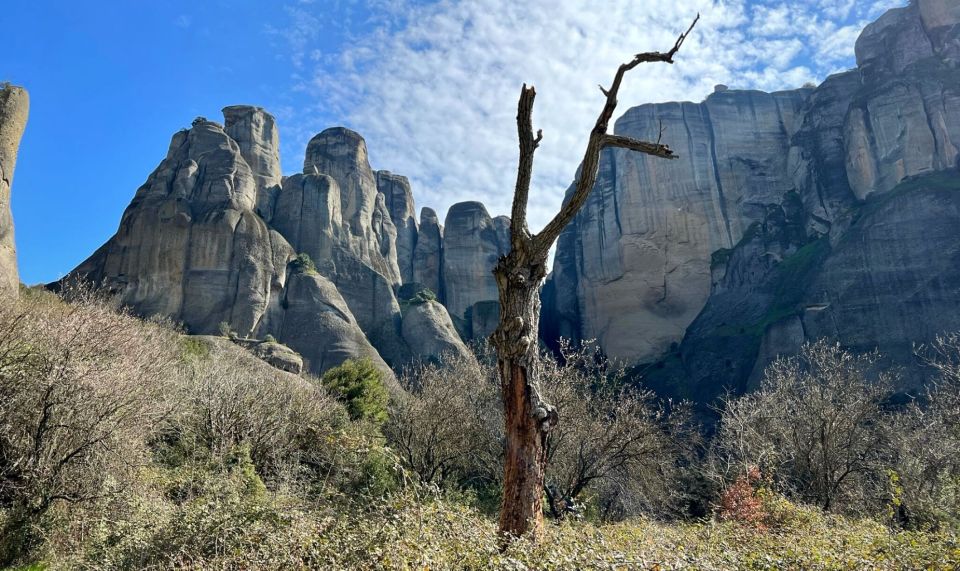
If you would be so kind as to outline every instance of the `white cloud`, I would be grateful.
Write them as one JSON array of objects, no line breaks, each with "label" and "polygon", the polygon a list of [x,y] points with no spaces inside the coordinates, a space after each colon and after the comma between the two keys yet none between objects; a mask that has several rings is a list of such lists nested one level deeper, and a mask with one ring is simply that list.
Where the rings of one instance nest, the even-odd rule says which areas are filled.
[{"label": "white cloud", "polygon": [[539,228],[558,207],[580,159],[588,133],[603,102],[597,84],[609,84],[616,66],[640,51],[667,50],[699,10],[703,18],[672,66],[651,64],[630,72],[621,91],[619,115],[635,104],[674,100],[701,101],[718,82],[734,88],[785,89],[820,80],[851,61],[854,39],[868,19],[876,16],[891,0],[867,3],[844,0],[812,0],[803,3],[735,0],[693,0],[665,3],[634,0],[598,3],[590,0],[506,0],[440,1],[424,6],[413,6],[399,0],[369,0],[376,4],[377,23],[370,32],[353,40],[341,53],[333,55],[310,51],[309,19],[317,17],[306,4],[293,8],[301,25],[287,31],[298,72],[295,88],[312,99],[311,108],[299,109],[297,124],[282,131],[292,153],[301,153],[308,136],[329,125],[312,124],[308,118],[320,110],[361,133],[367,140],[373,165],[410,176],[418,203],[436,208],[442,217],[449,205],[462,200],[482,200],[493,214],[508,213],[516,170],[516,100],[523,83],[536,85],[538,96],[534,116],[535,127],[544,130],[544,140],[536,156],[530,214],[531,227]]}]

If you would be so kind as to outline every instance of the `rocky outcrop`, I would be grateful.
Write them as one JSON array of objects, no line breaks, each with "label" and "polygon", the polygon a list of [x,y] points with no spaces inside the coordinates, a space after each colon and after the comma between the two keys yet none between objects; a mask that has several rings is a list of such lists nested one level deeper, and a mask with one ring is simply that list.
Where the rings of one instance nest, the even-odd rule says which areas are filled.
[{"label": "rocky outcrop", "polygon": [[435,211],[425,206],[421,211],[419,231],[413,256],[413,282],[418,283],[431,290],[442,300],[444,296],[442,273],[442,256],[443,228]]},{"label": "rocky outcrop", "polygon": [[327,174],[339,184],[341,214],[344,224],[343,241],[346,251],[387,279],[392,286],[401,282],[396,255],[397,230],[393,223],[383,195],[378,190],[374,174],[369,164],[365,140],[358,134],[348,129],[338,127],[325,130],[311,139],[307,147],[303,174]]},{"label": "rocky outcrop", "polygon": [[499,257],[507,252],[508,245],[504,238],[509,228],[509,220],[504,217],[491,218],[483,204],[476,202],[464,202],[453,205],[448,211],[444,227],[442,266],[444,303],[454,318],[465,319],[468,309],[478,302],[498,299],[498,290],[492,271]]},{"label": "rocky outcrop", "polygon": [[767,207],[795,186],[787,166],[791,138],[801,125],[800,113],[810,90],[769,94],[751,91],[719,91],[702,103],[674,103],[642,106],[631,109],[615,123],[616,133],[646,140],[657,140],[661,123],[665,138],[681,157],[671,162],[619,149],[604,150],[598,182],[583,209],[559,240],[554,272],[561,333],[584,339],[596,338],[608,354],[619,359],[640,360],[657,357],[679,340],[702,308],[710,292],[710,263],[712,251],[733,246],[753,223],[763,219]]},{"label": "rocky outcrop", "polygon": [[258,343],[252,348],[252,352],[257,356],[274,367],[284,371],[296,374],[302,373],[303,365],[303,360],[300,355],[285,345],[274,342],[264,341]]},{"label": "rocky outcrop", "polygon": [[23,88],[6,84],[0,86],[0,295],[17,295],[19,288],[19,276],[17,266],[13,221],[11,209],[11,190],[19,145],[26,125],[29,109],[29,95]]},{"label": "rocky outcrop", "polygon": [[[225,110],[228,128],[201,118],[173,137],[168,154],[139,190],[124,214],[117,234],[66,278],[81,277],[117,293],[122,302],[144,315],[163,315],[182,322],[191,333],[214,333],[223,321],[243,337],[272,335],[303,355],[306,367],[316,374],[349,358],[370,357],[389,372],[331,281],[317,274],[293,271],[290,264],[301,250],[295,249],[284,235],[314,246],[314,253],[332,252],[340,235],[339,188],[327,175],[300,175],[289,178],[276,194],[272,227],[256,211],[264,206],[260,191],[279,180],[268,159],[252,169],[247,161],[271,156],[270,146],[256,142],[277,140],[272,120],[259,108],[230,107]],[[239,143],[226,130],[241,138]]]},{"label": "rocky outcrop", "polygon": [[261,108],[249,106],[230,106],[223,109],[225,122],[224,129],[228,136],[238,144],[242,158],[251,169],[257,194],[256,209],[259,214],[268,221],[274,199],[279,191],[282,177],[279,154],[279,135],[273,117]]},{"label": "rocky outcrop", "polygon": [[[552,279],[544,291],[546,337],[597,338],[607,354],[634,362],[656,362],[644,369],[648,383],[681,396],[709,401],[727,388],[744,391],[757,382],[765,364],[778,355],[796,352],[803,341],[827,336],[856,349],[881,348],[896,364],[911,366],[909,344],[930,339],[934,332],[960,328],[947,306],[957,303],[953,282],[960,280],[953,258],[956,237],[951,190],[960,173],[960,62],[958,58],[960,10],[952,0],[921,0],[891,11],[865,28],[856,46],[858,69],[832,76],[817,88],[768,94],[720,88],[703,102],[647,105],[629,110],[616,124],[616,132],[643,139],[662,137],[682,158],[667,162],[617,149],[604,152],[598,183],[583,210],[559,240]],[[934,232],[925,244],[919,236]]]},{"label": "rocky outcrop", "polygon": [[428,301],[412,304],[404,311],[402,323],[402,336],[416,358],[423,361],[439,361],[446,357],[450,357],[462,359],[473,359],[472,354],[462,341],[445,308],[437,301]]},{"label": "rocky outcrop", "polygon": [[302,356],[305,368],[318,373],[341,364],[347,359],[368,358],[388,376],[393,376],[389,368],[368,340],[352,315],[346,303],[333,282],[316,273],[308,271],[295,271],[290,276],[289,282],[265,319],[259,335],[271,334]]},{"label": "rocky outcrop", "polygon": [[[182,322],[191,333],[216,333],[224,322],[242,338],[274,337],[302,357],[302,366],[316,375],[351,358],[369,358],[393,380],[391,369],[419,359],[436,359],[447,353],[468,354],[444,306],[432,300],[402,312],[396,293],[405,282],[415,294],[419,293],[412,280],[420,276],[438,291],[443,291],[441,228],[427,209],[422,230],[416,224],[412,194],[406,177],[371,170],[363,137],[346,129],[328,129],[310,140],[302,173],[282,178],[277,151],[278,136],[273,118],[259,107],[233,106],[224,109],[225,125],[198,118],[190,128],[174,135],[168,154],[140,189],[125,212],[118,233],[66,278],[83,278],[117,293],[122,302],[144,315],[160,314]],[[257,350],[272,349],[263,357],[293,371],[297,359],[260,343]]]},{"label": "rocky outcrop", "polygon": [[396,243],[396,255],[402,283],[410,283],[414,281],[414,255],[418,234],[418,229],[415,211],[415,205],[409,181],[406,177],[394,174],[388,171],[376,171],[377,188],[384,197],[386,207],[397,232]]}]

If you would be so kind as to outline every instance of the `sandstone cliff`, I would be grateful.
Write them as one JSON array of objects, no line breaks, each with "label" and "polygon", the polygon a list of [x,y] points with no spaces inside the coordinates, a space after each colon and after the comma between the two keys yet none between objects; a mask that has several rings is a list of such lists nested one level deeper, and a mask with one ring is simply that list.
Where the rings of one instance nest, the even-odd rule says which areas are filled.
[{"label": "sandstone cliff", "polygon": [[19,288],[19,277],[17,265],[13,222],[11,208],[11,190],[19,145],[26,125],[29,109],[29,96],[24,88],[8,85],[0,85],[0,295],[17,295]]},{"label": "sandstone cliff", "polygon": [[920,0],[905,8],[891,10],[864,30],[856,46],[858,68],[832,76],[817,88],[769,94],[720,88],[704,102],[646,105],[629,110],[616,124],[618,133],[643,138],[657,137],[662,120],[665,139],[682,157],[668,164],[620,150],[606,151],[599,180],[587,205],[559,241],[552,281],[543,297],[549,308],[544,336],[596,337],[608,354],[634,362],[656,362],[644,371],[652,384],[707,401],[726,387],[742,389],[758,379],[762,366],[775,355],[795,352],[803,341],[826,336],[858,349],[881,348],[895,363],[910,363],[909,344],[929,339],[936,332],[960,329],[955,310],[960,298],[954,194],[960,144],[960,8],[953,0]]}]

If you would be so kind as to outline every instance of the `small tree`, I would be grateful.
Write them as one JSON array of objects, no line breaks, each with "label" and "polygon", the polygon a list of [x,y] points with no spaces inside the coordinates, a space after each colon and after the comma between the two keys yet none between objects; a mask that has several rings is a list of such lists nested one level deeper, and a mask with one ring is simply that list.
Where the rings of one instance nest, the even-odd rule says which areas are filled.
[{"label": "small tree", "polygon": [[383,380],[383,375],[369,359],[364,358],[357,360],[347,360],[342,364],[327,371],[322,378],[323,385],[339,400],[344,403],[352,419],[370,421],[378,425],[387,420],[388,395]]},{"label": "small tree", "polygon": [[536,89],[524,85],[519,98],[517,121],[520,152],[518,172],[511,213],[510,252],[500,258],[494,272],[499,291],[500,321],[490,340],[497,350],[505,415],[506,451],[504,466],[504,486],[499,528],[505,538],[520,536],[528,532],[538,539],[543,529],[543,500],[547,434],[560,422],[556,409],[541,396],[537,367],[540,291],[545,278],[548,253],[562,231],[573,219],[586,201],[597,179],[601,150],[610,147],[622,148],[664,158],[675,158],[673,152],[665,145],[641,141],[607,132],[618,103],[617,97],[625,74],[642,63],[655,62],[670,63],[699,19],[699,14],[687,31],[680,36],[668,53],[650,52],[637,54],[632,61],[619,66],[609,89],[599,87],[605,97],[605,104],[587,141],[587,147],[577,175],[573,194],[551,221],[538,234],[532,234],[527,227],[526,214],[535,152],[542,138],[542,130],[535,133],[531,122]]},{"label": "small tree", "polygon": [[391,403],[390,418],[384,428],[385,435],[404,463],[425,484],[483,486],[494,480],[499,482],[499,472],[502,461],[502,413],[496,381],[496,371],[482,360],[452,354],[445,355],[441,362],[420,363],[408,369],[400,380],[407,392]]},{"label": "small tree", "polygon": [[541,383],[545,395],[563,415],[565,421],[549,434],[546,443],[547,467],[545,488],[550,512],[555,519],[562,519],[589,489],[597,493],[605,517],[655,510],[660,513],[668,509],[677,491],[679,462],[683,455],[683,443],[688,436],[673,428],[687,425],[684,407],[677,406],[670,416],[653,402],[653,394],[624,385],[624,369],[608,361],[591,342],[576,348],[565,342],[561,344],[562,363],[545,356],[541,362]]},{"label": "small tree", "polygon": [[881,406],[891,393],[892,380],[888,374],[876,371],[878,354],[854,355],[824,340],[804,346],[799,356],[779,359],[767,368],[760,391],[726,401],[717,438],[720,472],[728,482],[757,468],[774,476],[776,483],[787,493],[801,500],[819,505],[825,510],[861,507],[874,492],[869,488],[876,483],[875,475],[882,470],[886,449],[883,427],[886,414]]}]

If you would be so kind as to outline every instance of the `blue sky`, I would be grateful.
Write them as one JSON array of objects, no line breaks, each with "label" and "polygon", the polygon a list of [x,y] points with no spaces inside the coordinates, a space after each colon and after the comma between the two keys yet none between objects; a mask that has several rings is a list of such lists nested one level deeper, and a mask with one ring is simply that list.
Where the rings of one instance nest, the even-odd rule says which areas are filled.
[{"label": "blue sky", "polygon": [[219,120],[222,106],[243,103],[261,105],[278,116],[284,172],[297,172],[308,137],[330,125],[346,124],[367,137],[372,165],[411,176],[418,205],[434,206],[441,214],[457,200],[483,199],[494,213],[506,213],[515,165],[515,97],[523,81],[538,85],[537,125],[546,132],[534,180],[535,206],[530,219],[535,226],[557,206],[573,172],[583,138],[599,107],[596,83],[606,83],[616,64],[637,51],[667,48],[699,9],[704,17],[675,67],[639,72],[625,85],[620,110],[640,103],[679,99],[700,101],[718,82],[741,88],[777,89],[795,87],[853,65],[853,42],[863,25],[899,0],[808,0],[796,3],[765,0],[694,0],[654,6],[643,0],[612,0],[599,12],[593,0],[475,0],[471,1],[333,0],[90,1],[60,0],[9,0],[4,7],[4,50],[0,51],[0,78],[29,89],[32,107],[15,174],[12,199],[21,278],[26,284],[54,280],[69,271],[111,236],[135,191],[164,156],[171,135],[199,115]]}]

